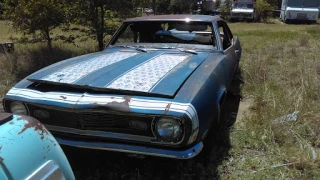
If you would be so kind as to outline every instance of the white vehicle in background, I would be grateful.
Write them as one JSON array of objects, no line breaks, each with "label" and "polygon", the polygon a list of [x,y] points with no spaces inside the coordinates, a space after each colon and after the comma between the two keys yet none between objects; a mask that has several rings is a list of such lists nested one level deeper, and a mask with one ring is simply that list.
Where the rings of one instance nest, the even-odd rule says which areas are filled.
[{"label": "white vehicle in background", "polygon": [[254,2],[255,4],[256,0],[233,0],[234,4],[232,9],[231,12],[231,20],[254,20],[254,13],[255,15],[254,6]]},{"label": "white vehicle in background", "polygon": [[319,15],[319,12],[320,0],[282,0],[282,4],[280,18],[281,19],[285,22],[294,21],[308,21],[314,23],[316,23]]}]

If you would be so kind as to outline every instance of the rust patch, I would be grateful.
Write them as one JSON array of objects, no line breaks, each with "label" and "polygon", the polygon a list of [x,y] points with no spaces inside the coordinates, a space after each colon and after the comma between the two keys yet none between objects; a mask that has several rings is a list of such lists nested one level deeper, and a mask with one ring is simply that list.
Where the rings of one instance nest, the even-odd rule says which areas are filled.
[{"label": "rust patch", "polygon": [[67,97],[65,96],[59,96],[63,99],[67,99]]},{"label": "rust patch", "polygon": [[28,129],[34,129],[34,131],[37,131],[43,141],[45,134],[48,135],[49,135],[48,131],[45,128],[40,122],[33,118],[28,116],[22,116],[22,117],[17,120],[24,120],[28,122],[28,123],[25,124],[23,128],[18,134],[22,134],[24,132]]},{"label": "rust patch", "polygon": [[99,107],[104,107],[110,110],[125,112],[130,112],[129,104],[131,101],[131,97],[129,96],[125,96],[123,97],[124,101],[122,102],[112,101],[112,102],[105,104],[101,104],[93,103],[94,106]]},{"label": "rust patch", "polygon": [[163,114],[165,114],[166,115],[170,108],[171,104],[172,103],[168,103]]},{"label": "rust patch", "polygon": [[114,101],[106,104],[100,104],[94,103],[95,106],[100,107],[104,107],[110,110],[119,111],[126,112],[130,111],[129,105],[127,101],[119,102]]}]

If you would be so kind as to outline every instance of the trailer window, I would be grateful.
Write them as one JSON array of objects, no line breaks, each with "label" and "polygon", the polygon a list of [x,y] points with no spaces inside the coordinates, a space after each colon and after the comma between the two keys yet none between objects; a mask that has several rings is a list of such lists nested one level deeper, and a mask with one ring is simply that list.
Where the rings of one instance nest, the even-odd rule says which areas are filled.
[{"label": "trailer window", "polygon": [[303,7],[319,7],[319,1],[313,0],[304,0],[303,5]]},{"label": "trailer window", "polygon": [[303,3],[303,0],[288,0],[288,6],[291,7],[302,7]]}]

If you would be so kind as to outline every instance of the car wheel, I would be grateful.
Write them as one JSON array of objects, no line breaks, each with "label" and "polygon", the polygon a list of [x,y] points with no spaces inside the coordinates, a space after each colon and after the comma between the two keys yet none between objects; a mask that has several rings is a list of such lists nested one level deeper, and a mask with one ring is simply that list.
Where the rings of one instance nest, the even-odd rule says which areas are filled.
[{"label": "car wheel", "polygon": [[229,88],[228,89],[228,94],[234,95],[238,95],[241,96],[241,92],[242,86],[244,83],[242,76],[242,73],[240,68],[238,67],[235,73]]}]

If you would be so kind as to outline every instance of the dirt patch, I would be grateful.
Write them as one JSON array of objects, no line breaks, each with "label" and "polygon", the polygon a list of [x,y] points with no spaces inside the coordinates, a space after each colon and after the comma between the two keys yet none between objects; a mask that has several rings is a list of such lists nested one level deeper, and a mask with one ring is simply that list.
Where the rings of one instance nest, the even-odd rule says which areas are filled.
[{"label": "dirt patch", "polygon": [[246,116],[250,116],[251,115],[251,111],[250,108],[253,104],[254,103],[254,99],[252,98],[244,98],[246,97],[242,98],[241,102],[240,103],[238,112],[236,122],[240,123],[239,122]]}]

